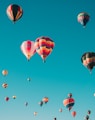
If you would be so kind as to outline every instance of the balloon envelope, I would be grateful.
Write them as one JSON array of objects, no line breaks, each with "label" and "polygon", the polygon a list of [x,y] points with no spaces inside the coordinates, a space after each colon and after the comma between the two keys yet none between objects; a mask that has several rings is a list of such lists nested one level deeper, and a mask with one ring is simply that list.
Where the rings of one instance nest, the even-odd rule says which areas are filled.
[{"label": "balloon envelope", "polygon": [[10,19],[11,20],[14,22],[18,20],[22,17],[23,13],[23,11],[21,7],[19,5],[15,4],[12,4],[8,6],[6,11],[7,15]]},{"label": "balloon envelope", "polygon": [[36,52],[40,55],[44,62],[45,62],[45,61],[47,57],[52,51],[54,47],[54,43],[49,37],[45,37],[44,36],[37,38],[35,42]]},{"label": "balloon envelope", "polygon": [[85,12],[82,12],[78,14],[77,19],[80,24],[85,27],[88,22],[90,18],[89,14]]},{"label": "balloon envelope", "polygon": [[30,59],[36,52],[35,45],[34,47],[34,42],[29,40],[25,41],[21,44],[21,50],[24,55],[25,55],[28,60],[30,60]]}]

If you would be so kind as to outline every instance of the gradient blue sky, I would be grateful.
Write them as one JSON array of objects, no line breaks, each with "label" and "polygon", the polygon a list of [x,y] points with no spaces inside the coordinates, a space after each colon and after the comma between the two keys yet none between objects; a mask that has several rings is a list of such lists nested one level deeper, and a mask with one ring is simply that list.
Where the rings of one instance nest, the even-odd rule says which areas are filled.
[{"label": "gradient blue sky", "polygon": [[[54,116],[59,120],[71,120],[75,119],[78,120],[82,120],[87,113],[88,109],[92,110],[91,111],[90,119],[94,119],[95,115],[95,98],[93,95],[95,91],[95,72],[94,68],[91,75],[88,70],[82,65],[81,61],[81,57],[84,52],[92,51],[95,52],[95,0],[6,0],[2,0],[0,3],[0,48],[0,72],[1,70],[0,79],[0,120],[53,120]],[[51,38],[55,42],[55,46],[50,56],[49,55],[45,64],[42,61],[41,57],[37,54],[34,55],[28,63],[27,60],[20,50],[20,46],[23,41],[27,40],[31,40],[35,41],[36,38],[42,36],[47,36]],[[6,14],[6,8],[11,4],[16,4],[20,5],[23,9],[24,13],[21,19],[14,24],[9,19]],[[75,104],[71,111],[76,110],[77,114],[75,118],[72,117],[70,112],[64,107],[62,102],[66,98],[68,93],[72,93],[75,100]],[[90,13],[90,20],[85,29],[77,22],[77,14],[83,11]],[[49,102],[41,108],[37,103],[45,96],[49,97]],[[6,69],[10,72],[5,78],[2,74],[2,69]],[[8,83],[8,88],[4,89],[1,85],[5,82]],[[8,95],[11,99],[7,102],[3,99]],[[33,114],[34,111],[38,112],[38,115],[34,117]],[[31,77],[31,82],[27,82],[27,77]],[[14,101],[12,98],[13,95],[16,95],[17,97]],[[27,107],[23,104],[27,101],[29,104]],[[59,108],[63,109],[62,113],[59,112]]]}]

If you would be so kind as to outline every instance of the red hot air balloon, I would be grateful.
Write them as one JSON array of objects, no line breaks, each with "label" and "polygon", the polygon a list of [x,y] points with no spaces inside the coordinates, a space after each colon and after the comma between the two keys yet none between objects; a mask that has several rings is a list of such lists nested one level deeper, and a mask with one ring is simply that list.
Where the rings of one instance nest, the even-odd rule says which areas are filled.
[{"label": "red hot air balloon", "polygon": [[5,100],[8,101],[9,99],[9,97],[5,97]]},{"label": "red hot air balloon", "polygon": [[70,111],[74,105],[75,104],[75,100],[73,98],[70,97],[66,98],[63,102],[64,106]]},{"label": "red hot air balloon", "polygon": [[74,118],[76,115],[76,111],[74,111],[72,112],[71,113]]},{"label": "red hot air balloon", "polygon": [[43,36],[38,38],[37,38],[35,42],[36,52],[40,55],[43,60],[44,63],[47,57],[52,51],[54,47],[54,43],[49,37],[45,37]]},{"label": "red hot air balloon", "polygon": [[23,13],[23,11],[21,7],[19,5],[15,4],[12,4],[8,6],[6,12],[8,16],[10,19],[11,20],[14,22],[18,20],[22,17]]},{"label": "red hot air balloon", "polygon": [[49,98],[47,97],[45,97],[41,100],[45,103],[47,103],[49,100]]},{"label": "red hot air balloon", "polygon": [[35,50],[34,42],[29,40],[25,41],[21,44],[21,50],[24,55],[25,55],[28,60],[29,61],[32,56],[36,53],[36,48]]}]

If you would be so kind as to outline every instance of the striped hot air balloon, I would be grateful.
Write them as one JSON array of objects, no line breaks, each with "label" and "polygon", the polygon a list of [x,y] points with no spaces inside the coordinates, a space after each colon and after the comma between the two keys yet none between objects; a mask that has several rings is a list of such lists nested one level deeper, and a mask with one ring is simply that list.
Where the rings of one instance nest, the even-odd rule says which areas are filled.
[{"label": "striped hot air balloon", "polygon": [[85,12],[82,12],[78,14],[77,19],[80,24],[84,27],[85,27],[88,22],[90,18],[89,14]]},{"label": "striped hot air balloon", "polygon": [[23,13],[23,11],[21,7],[19,5],[15,4],[12,4],[8,6],[6,12],[8,16],[10,19],[11,20],[14,22],[18,20],[22,17]]},{"label": "striped hot air balloon", "polygon": [[24,41],[21,45],[21,49],[22,53],[26,56],[27,60],[29,61],[32,56],[36,53],[36,50],[34,45],[34,41],[26,40],[28,41]]},{"label": "striped hot air balloon", "polygon": [[87,67],[90,71],[90,73],[95,65],[95,53],[93,52],[87,52],[83,54],[81,58],[81,61],[85,67]]},{"label": "striped hot air balloon", "polygon": [[75,103],[75,102],[74,98],[70,97],[69,97],[64,100],[63,101],[64,106],[70,111],[74,105]]},{"label": "striped hot air balloon", "polygon": [[45,37],[43,36],[38,38],[37,38],[35,42],[36,52],[40,55],[43,60],[44,63],[47,57],[52,51],[54,47],[54,43],[49,37]]}]

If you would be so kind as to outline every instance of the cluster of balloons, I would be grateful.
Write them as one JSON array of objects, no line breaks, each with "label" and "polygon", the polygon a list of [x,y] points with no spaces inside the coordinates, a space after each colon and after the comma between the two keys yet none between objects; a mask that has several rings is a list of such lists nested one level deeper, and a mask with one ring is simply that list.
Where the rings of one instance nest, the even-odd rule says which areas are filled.
[{"label": "cluster of balloons", "polygon": [[39,103],[40,107],[41,106],[45,103],[46,104],[49,100],[49,98],[48,97],[44,97]]},{"label": "cluster of balloons", "polygon": [[35,42],[30,40],[29,40],[22,42],[21,47],[20,47],[22,52],[26,57],[28,61],[29,61],[32,56],[37,52],[41,57],[43,60],[44,63],[47,57],[52,51],[54,47],[54,43],[49,37],[45,37],[43,36],[38,38],[37,38]]}]

